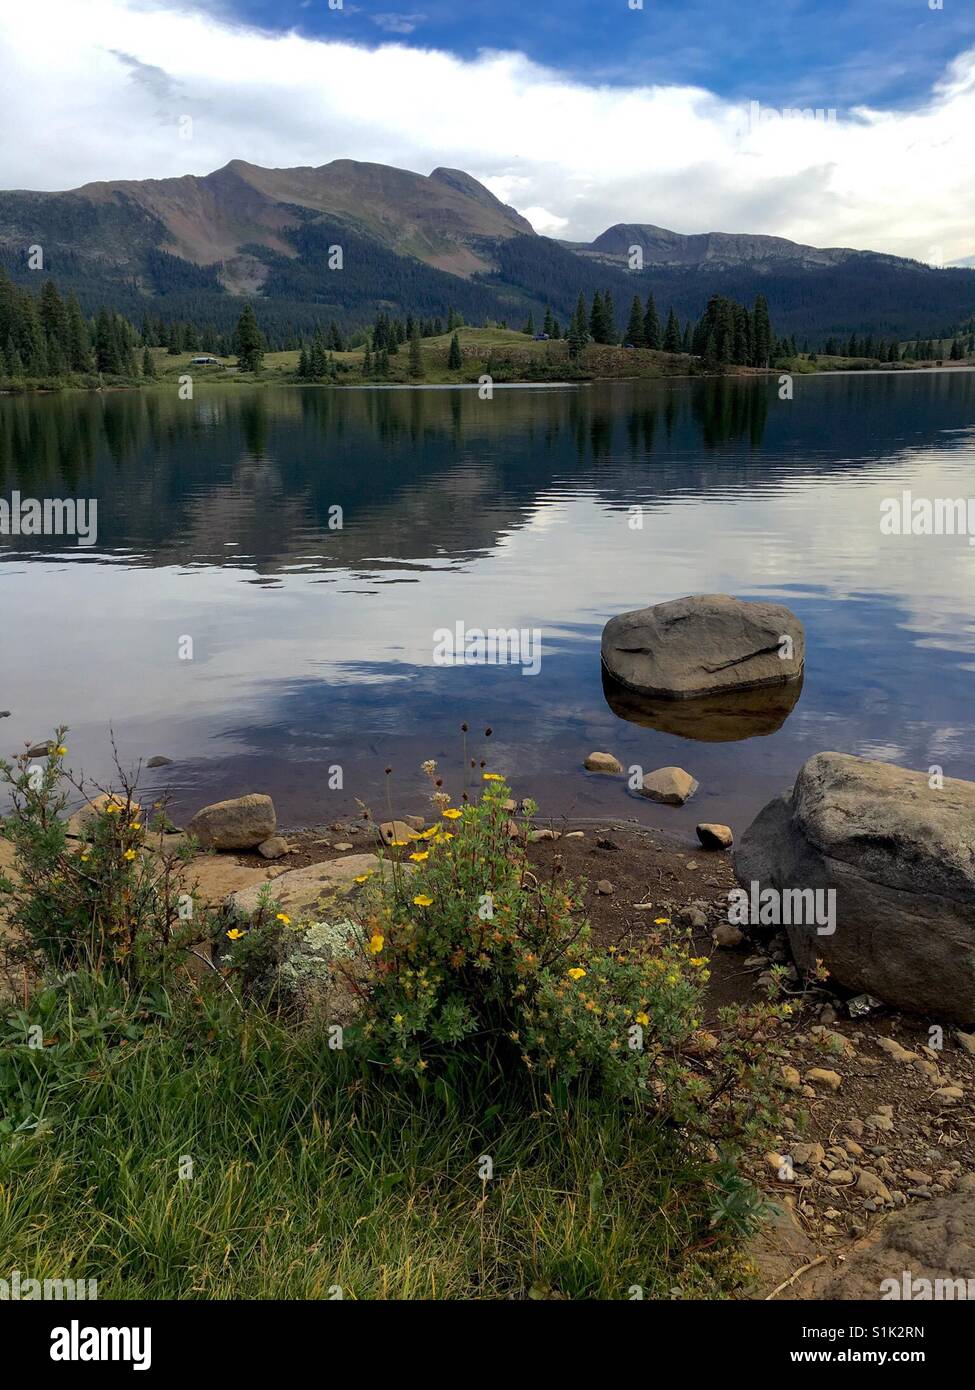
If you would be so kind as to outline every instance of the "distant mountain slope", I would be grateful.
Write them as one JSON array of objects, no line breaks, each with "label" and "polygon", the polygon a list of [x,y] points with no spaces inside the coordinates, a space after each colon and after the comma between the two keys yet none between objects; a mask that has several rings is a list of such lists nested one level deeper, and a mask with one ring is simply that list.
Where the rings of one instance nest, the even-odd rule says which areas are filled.
[{"label": "distant mountain slope", "polygon": [[[93,183],[67,193],[0,192],[0,260],[21,283],[36,279],[26,268],[27,246],[42,245],[46,270],[78,294],[87,311],[106,301],[137,319],[143,310],[229,326],[239,313],[240,294],[261,299],[264,316],[302,333],[332,316],[345,326],[362,325],[378,312],[442,314],[452,305],[475,322],[490,317],[516,322],[550,305],[564,322],[581,292],[610,289],[621,326],[633,295],[653,292],[663,313],[672,304],[683,319],[698,317],[712,292],[750,302],[759,291],[767,296],[776,330],[816,342],[831,334],[930,335],[946,331],[975,313],[975,269],[936,270],[905,259],[845,248],[815,248],[773,236],[720,233],[685,235],[649,224],[616,224],[590,243],[563,243],[536,235],[528,222],[465,172],[440,167],[427,176],[378,164],[339,159],[323,166],[271,170],[237,159],[209,175]],[[630,271],[627,257],[635,244],[643,250],[644,270]],[[329,246],[343,247],[342,273],[329,269]]]}]

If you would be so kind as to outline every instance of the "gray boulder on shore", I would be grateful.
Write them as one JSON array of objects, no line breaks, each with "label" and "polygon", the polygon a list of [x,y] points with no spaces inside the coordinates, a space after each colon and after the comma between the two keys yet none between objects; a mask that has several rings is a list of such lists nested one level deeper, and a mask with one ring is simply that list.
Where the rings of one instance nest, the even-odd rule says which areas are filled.
[{"label": "gray boulder on shore", "polygon": [[800,679],[803,669],[805,649],[803,624],[787,607],[769,602],[740,600],[726,594],[691,596],[620,614],[607,622],[602,635],[601,654],[604,667],[621,685],[645,695],[674,700],[688,700],[717,693],[780,685]]},{"label": "gray boulder on shore", "polygon": [[229,850],[253,850],[273,836],[276,828],[276,813],[271,797],[263,794],[249,794],[244,796],[208,805],[195,814],[186,827],[186,833],[197,838],[202,849]]},{"label": "gray boulder on shore", "polygon": [[975,782],[944,778],[941,786],[931,787],[928,774],[834,752],[813,755],[800,769],[792,792],[769,802],[744,834],[733,858],[736,877],[745,888],[835,890],[835,931],[823,933],[815,925],[785,924],[797,965],[809,969],[821,958],[835,983],[854,991],[866,991],[899,1008],[962,1024],[975,1024]]}]

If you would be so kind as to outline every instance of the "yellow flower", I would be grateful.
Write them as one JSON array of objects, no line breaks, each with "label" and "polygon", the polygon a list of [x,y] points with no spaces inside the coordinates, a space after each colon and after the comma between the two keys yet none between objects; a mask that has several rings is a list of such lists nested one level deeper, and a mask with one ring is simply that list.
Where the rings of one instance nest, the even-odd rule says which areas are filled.
[{"label": "yellow flower", "polygon": [[134,831],[139,831],[142,827],[140,821],[136,821],[131,823],[129,828]]},{"label": "yellow flower", "polygon": [[450,820],[455,820],[461,817],[462,813],[459,809],[453,808],[447,808],[442,812],[442,816]]},{"label": "yellow flower", "polygon": [[586,976],[586,971],[579,967],[574,967],[567,972],[570,978],[574,980],[578,980]]},{"label": "yellow flower", "polygon": [[442,838],[446,841],[451,841],[454,837],[453,832],[445,832]]},{"label": "yellow flower", "polygon": [[91,856],[87,853],[80,856],[81,862],[86,864]]},{"label": "yellow flower", "polygon": [[384,936],[376,931],[370,939],[368,943],[368,949],[372,954],[377,955],[382,951],[384,944]]},{"label": "yellow flower", "polygon": [[276,920],[280,921],[286,926],[291,924],[291,919],[286,913],[278,913],[276,916]]},{"label": "yellow flower", "polygon": [[108,804],[104,809],[106,814],[110,815],[117,814],[121,811],[121,807],[113,802]]},{"label": "yellow flower", "polygon": [[438,824],[420,832],[420,838],[427,839],[433,838],[440,834],[441,828]]},{"label": "yellow flower", "polygon": [[363,874],[355,877],[354,881],[359,884],[366,882],[370,876],[369,874]]},{"label": "yellow flower", "polygon": [[136,851],[131,848],[124,852],[123,856],[125,860],[130,862],[136,858]]},{"label": "yellow flower", "polygon": [[67,746],[63,745],[59,745],[56,749],[56,756],[65,756],[68,752]]},{"label": "yellow flower", "polygon": [[689,963],[692,967],[701,968],[705,966],[708,962],[708,958],[702,957],[698,958],[690,958]]},{"label": "yellow flower", "polygon": [[404,1019],[403,1014],[397,1013],[394,1017],[393,1021],[395,1025],[399,1026],[403,1023]]},{"label": "yellow flower", "polygon": [[246,933],[236,928],[227,931],[226,935],[232,942],[242,938]]},{"label": "yellow flower", "polygon": [[670,925],[670,918],[660,917],[655,920],[655,925]]},{"label": "yellow flower", "polygon": [[497,782],[503,781],[503,777],[498,774],[485,772],[482,776],[482,780],[486,781]]},{"label": "yellow flower", "polygon": [[418,862],[424,862],[429,856],[429,851],[425,851],[421,852],[414,852],[409,857],[411,861]]},{"label": "yellow flower", "polygon": [[395,839],[389,842],[392,847],[405,847],[410,841],[398,839]]},{"label": "yellow flower", "polygon": [[414,897],[413,902],[416,905],[423,907],[427,907],[433,904],[433,899],[425,894],[419,894]]},{"label": "yellow flower", "polygon": [[634,1016],[637,1023],[643,1026],[648,1026],[650,1021],[649,1017],[646,1013],[641,1011]]}]

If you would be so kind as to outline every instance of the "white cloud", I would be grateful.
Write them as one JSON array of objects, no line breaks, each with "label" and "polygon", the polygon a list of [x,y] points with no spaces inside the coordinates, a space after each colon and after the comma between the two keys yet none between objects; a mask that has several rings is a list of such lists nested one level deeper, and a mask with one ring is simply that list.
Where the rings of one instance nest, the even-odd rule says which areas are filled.
[{"label": "white cloud", "polygon": [[[339,157],[385,162],[426,172],[439,164],[464,168],[496,189],[509,187],[513,203],[535,217],[538,228],[574,239],[589,238],[615,222],[651,222],[685,232],[713,230],[768,232],[818,244],[868,247],[948,263],[975,252],[975,49],[958,57],[924,104],[913,111],[841,110],[835,122],[783,120],[749,129],[746,110],[699,88],[671,86],[628,88],[587,85],[535,64],[517,52],[487,52],[468,62],[443,52],[387,44],[371,49],[342,41],[342,11],[335,11],[335,40],[269,34],[163,0],[49,0],[41,17],[33,6],[5,6],[0,14],[0,50],[5,54],[0,123],[10,133],[0,152],[0,186],[57,189],[93,180],[203,174],[237,157],[268,165],[320,164]],[[179,138],[179,117],[193,116],[193,140]]]}]

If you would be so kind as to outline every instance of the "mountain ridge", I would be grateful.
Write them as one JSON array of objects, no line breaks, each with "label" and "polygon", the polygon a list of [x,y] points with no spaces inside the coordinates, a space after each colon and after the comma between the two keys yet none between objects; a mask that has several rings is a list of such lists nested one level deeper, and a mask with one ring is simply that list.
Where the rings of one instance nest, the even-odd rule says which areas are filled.
[{"label": "mountain ridge", "polygon": [[[780,329],[814,336],[870,330],[887,335],[934,331],[975,313],[975,269],[937,269],[881,252],[834,247],[820,248],[763,233],[681,233],[649,223],[617,222],[589,242],[560,242],[537,234],[526,218],[463,170],[439,166],[426,175],[384,164],[338,159],[322,165],[270,168],[234,158],[216,171],[158,179],[94,181],[64,192],[0,191],[0,260],[20,280],[28,278],[22,259],[27,245],[43,245],[47,269],[91,306],[93,296],[114,297],[125,313],[164,298],[184,313],[194,304],[222,321],[230,315],[229,301],[243,295],[274,303],[275,316],[292,309],[296,327],[333,317],[342,322],[365,321],[384,307],[396,312],[454,304],[465,314],[514,320],[550,306],[562,317],[570,313],[579,292],[609,289],[622,316],[633,293],[653,291],[664,311],[672,303],[683,318],[697,317],[711,292],[746,300],[765,293]],[[329,273],[328,252],[333,244],[343,245],[345,279]],[[635,244],[643,251],[643,270],[630,270],[627,255]]]}]

